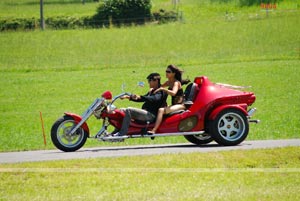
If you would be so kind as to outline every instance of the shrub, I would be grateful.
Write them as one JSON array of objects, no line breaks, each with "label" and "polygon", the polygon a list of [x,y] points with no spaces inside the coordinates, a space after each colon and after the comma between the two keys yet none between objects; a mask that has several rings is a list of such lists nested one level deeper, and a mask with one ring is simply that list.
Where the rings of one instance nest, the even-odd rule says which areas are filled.
[{"label": "shrub", "polygon": [[67,28],[72,28],[72,29],[80,27],[84,27],[84,17],[79,17],[61,16],[57,16],[55,17],[51,17],[46,19],[45,22],[47,27],[58,29]]},{"label": "shrub", "polygon": [[106,26],[112,23],[113,24],[119,26],[123,24],[131,24],[133,23],[138,24],[142,24],[150,20],[151,16],[151,0],[106,0],[97,8],[97,13],[93,18],[94,21],[97,26]]},{"label": "shrub", "polygon": [[177,12],[171,11],[166,11],[162,9],[158,10],[160,11],[154,12],[153,13],[153,20],[154,20],[161,24],[169,22],[173,22],[178,20],[178,16]]},{"label": "shrub", "polygon": [[0,31],[13,30],[17,30],[21,29],[23,30],[34,29],[39,24],[38,19],[32,18],[27,18],[23,19],[17,18],[10,18],[8,19],[4,19],[0,20]]},{"label": "shrub", "polygon": [[[65,16],[59,16],[49,17],[45,19],[46,28],[59,29],[65,29],[88,28],[102,28],[103,26],[107,26],[111,24],[118,26],[132,24],[143,24],[148,21],[156,21],[161,24],[178,20],[178,16],[176,12],[172,11],[166,11],[162,9],[158,11],[151,14],[151,0],[105,0],[99,7],[95,16],[85,16],[81,17]],[[12,19],[0,19],[0,31],[13,30],[33,30],[40,27],[40,19],[36,18],[27,18],[23,19],[16,18]]]}]

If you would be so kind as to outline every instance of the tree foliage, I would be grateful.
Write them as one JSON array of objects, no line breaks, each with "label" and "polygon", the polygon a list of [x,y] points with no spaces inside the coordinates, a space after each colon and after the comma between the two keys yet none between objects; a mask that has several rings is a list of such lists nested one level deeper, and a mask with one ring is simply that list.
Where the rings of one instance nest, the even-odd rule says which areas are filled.
[{"label": "tree foliage", "polygon": [[151,19],[151,0],[106,0],[97,8],[97,13],[94,17],[94,21],[100,26],[105,25],[111,24],[111,23],[115,25],[128,24],[136,23],[137,24],[142,24]]}]

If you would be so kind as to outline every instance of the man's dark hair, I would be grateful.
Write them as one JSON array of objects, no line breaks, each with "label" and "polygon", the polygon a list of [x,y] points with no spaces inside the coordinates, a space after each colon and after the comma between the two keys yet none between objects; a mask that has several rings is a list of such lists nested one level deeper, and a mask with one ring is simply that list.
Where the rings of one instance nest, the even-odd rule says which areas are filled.
[{"label": "man's dark hair", "polygon": [[149,80],[158,80],[159,87],[161,85],[160,80],[161,78],[159,73],[152,73],[148,75],[147,78]]}]

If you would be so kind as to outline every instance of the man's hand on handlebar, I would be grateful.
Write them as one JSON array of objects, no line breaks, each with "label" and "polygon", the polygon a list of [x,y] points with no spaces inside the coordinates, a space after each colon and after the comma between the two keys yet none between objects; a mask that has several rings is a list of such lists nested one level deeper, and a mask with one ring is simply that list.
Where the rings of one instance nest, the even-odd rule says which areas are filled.
[{"label": "man's hand on handlebar", "polygon": [[139,100],[141,97],[138,95],[132,94],[131,97],[132,100]]},{"label": "man's hand on handlebar", "polygon": [[120,97],[121,100],[126,99],[139,100],[141,97],[138,95],[132,94],[131,96],[127,95],[123,95],[125,96]]},{"label": "man's hand on handlebar", "polygon": [[130,99],[130,96],[129,95],[125,95],[119,98],[122,100],[125,99]]}]

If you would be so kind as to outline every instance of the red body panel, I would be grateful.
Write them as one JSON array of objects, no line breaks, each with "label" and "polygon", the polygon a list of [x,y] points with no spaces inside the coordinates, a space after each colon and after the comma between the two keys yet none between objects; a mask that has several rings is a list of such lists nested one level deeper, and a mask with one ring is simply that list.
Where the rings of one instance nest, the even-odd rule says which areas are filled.
[{"label": "red body panel", "polygon": [[[254,93],[250,92],[245,92],[224,87],[224,86],[215,84],[210,82],[207,77],[196,77],[194,81],[196,83],[195,94],[193,100],[193,105],[187,110],[182,113],[173,115],[165,118],[156,133],[166,133],[179,132],[179,125],[182,120],[188,119],[192,117],[197,118],[197,122],[190,131],[201,131],[205,129],[205,124],[206,120],[213,120],[218,114],[218,113],[227,108],[233,108],[237,109],[241,111],[247,116],[247,107],[255,101],[255,97]],[[104,117],[108,117],[111,124],[120,130],[122,123],[122,121],[125,115],[123,111],[119,110],[115,110],[113,114],[103,113],[102,116]],[[136,123],[137,122],[132,121],[129,128],[128,133],[129,135],[133,134],[137,134],[141,133],[141,130],[146,128],[147,130],[151,130],[155,124],[153,123],[149,125]]]},{"label": "red body panel", "polygon": [[[65,112],[64,114],[68,116],[70,116],[74,119],[75,123],[79,124],[78,123],[82,120],[82,117],[78,115],[73,113]],[[89,128],[86,122],[84,122],[81,127],[89,134]]]},{"label": "red body panel", "polygon": [[255,100],[255,95],[251,92],[246,92],[235,90],[211,83],[206,77],[196,77],[194,81],[197,85],[196,94],[193,101],[194,103],[186,112],[179,114],[174,115],[168,118],[164,119],[157,133],[172,132],[178,132],[178,127],[181,120],[194,116],[198,117],[198,122],[196,126],[191,131],[199,131],[205,129],[205,121],[214,119],[218,113],[227,108],[235,108],[241,110],[247,117],[247,106],[251,105]]}]

